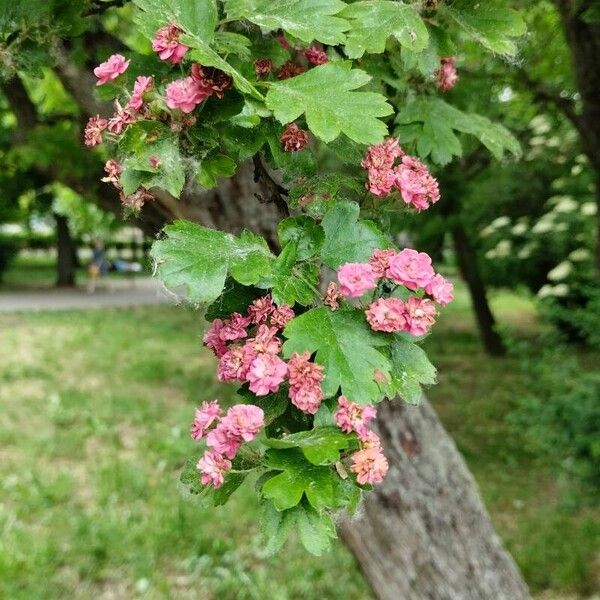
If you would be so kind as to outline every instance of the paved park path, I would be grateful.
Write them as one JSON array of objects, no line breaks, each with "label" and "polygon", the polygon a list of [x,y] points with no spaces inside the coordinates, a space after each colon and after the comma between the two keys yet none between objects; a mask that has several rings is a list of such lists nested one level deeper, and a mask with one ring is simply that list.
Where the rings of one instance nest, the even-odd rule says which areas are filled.
[{"label": "paved park path", "polygon": [[0,287],[0,312],[47,310],[93,309],[107,307],[122,307],[176,303],[178,299],[164,290],[158,280],[148,277],[142,277],[132,280],[102,280],[94,293],[88,293],[85,285],[74,289],[59,289],[8,291],[3,291]]}]

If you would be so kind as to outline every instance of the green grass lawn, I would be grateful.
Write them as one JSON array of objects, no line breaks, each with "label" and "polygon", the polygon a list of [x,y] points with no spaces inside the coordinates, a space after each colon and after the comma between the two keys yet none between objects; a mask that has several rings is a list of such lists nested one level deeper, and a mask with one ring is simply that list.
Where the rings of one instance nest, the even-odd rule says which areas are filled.
[{"label": "green grass lawn", "polygon": [[[258,510],[251,490],[242,488],[223,509],[200,509],[178,489],[178,473],[185,459],[199,451],[186,432],[198,401],[227,396],[232,390],[214,381],[214,359],[201,346],[202,321],[199,314],[182,308],[156,307],[146,309],[0,315],[0,598],[31,600],[62,598],[164,598],[280,600],[316,598],[328,600],[370,599],[370,595],[350,554],[339,543],[329,555],[318,558],[307,555],[293,539],[277,557],[264,558],[257,523]],[[589,593],[595,588],[594,563],[597,559],[598,513],[564,513],[554,474],[521,452],[519,438],[504,421],[523,388],[517,366],[511,359],[491,360],[482,354],[465,297],[462,291],[426,344],[440,371],[440,384],[429,391],[431,399],[473,470],[495,523],[535,592],[549,587],[558,593]],[[493,300],[503,323],[533,330],[536,321],[529,302],[502,293]]]}]

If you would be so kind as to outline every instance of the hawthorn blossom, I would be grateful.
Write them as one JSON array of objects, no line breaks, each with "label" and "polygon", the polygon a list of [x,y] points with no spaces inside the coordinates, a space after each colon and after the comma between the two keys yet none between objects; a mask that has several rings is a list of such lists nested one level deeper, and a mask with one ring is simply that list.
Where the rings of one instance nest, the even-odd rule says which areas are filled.
[{"label": "hawthorn blossom", "polygon": [[96,67],[93,70],[94,75],[98,78],[96,85],[99,86],[114,80],[126,71],[129,65],[130,61],[125,59],[125,57],[119,54],[112,54],[107,60]]},{"label": "hawthorn blossom", "polygon": [[290,388],[289,393],[289,397],[292,403],[299,409],[308,414],[315,414],[319,408],[324,396],[320,386],[311,386],[306,385],[295,388]]},{"label": "hawthorn blossom", "polygon": [[424,288],[431,280],[435,275],[432,265],[430,256],[426,253],[407,248],[396,254],[389,259],[389,265],[385,275],[396,284],[403,285],[412,291],[418,288]]},{"label": "hawthorn blossom", "polygon": [[387,473],[389,466],[386,458],[379,447],[370,447],[364,448],[356,452],[352,456],[352,460],[351,471],[357,474],[357,481],[360,485],[381,483]]},{"label": "hawthorn blossom", "polygon": [[304,149],[308,143],[308,132],[298,127],[297,123],[291,123],[286,128],[280,137],[280,141],[283,147],[286,152],[295,152]]},{"label": "hawthorn blossom", "polygon": [[414,336],[424,335],[434,323],[437,312],[434,303],[428,299],[422,299],[412,295],[405,304],[405,315],[406,323],[404,330]]},{"label": "hawthorn blossom", "polygon": [[322,302],[333,310],[339,309],[339,302],[342,297],[338,285],[333,281],[328,284],[325,297]]},{"label": "hawthorn blossom", "polygon": [[391,297],[389,298],[380,298],[373,302],[365,312],[367,320],[371,327],[374,331],[391,332],[402,331],[406,324],[405,311],[404,303],[400,299]]},{"label": "hawthorn blossom", "polygon": [[374,448],[381,449],[381,439],[376,433],[372,431],[368,431],[366,435],[361,439],[361,443],[362,449]]},{"label": "hawthorn blossom", "polygon": [[213,487],[218,488],[222,486],[224,482],[224,475],[231,469],[232,465],[231,461],[218,452],[213,450],[207,450],[197,463],[197,469],[202,473],[200,482],[204,485],[210,485]]},{"label": "hawthorn blossom", "polygon": [[364,158],[361,162],[361,166],[367,170],[368,176],[367,189],[376,196],[384,196],[388,195],[396,183],[397,175],[393,169],[395,160],[402,157],[404,153],[400,146],[396,138],[388,138],[383,143],[371,146],[368,148]]},{"label": "hawthorn blossom", "polygon": [[136,78],[131,97],[126,108],[131,108],[138,111],[142,108],[144,99],[143,98],[144,94],[149,90],[150,90],[153,84],[153,76],[145,76],[141,75]]},{"label": "hawthorn blossom", "polygon": [[97,115],[89,118],[84,131],[84,142],[87,147],[92,147],[103,142],[102,133],[108,126],[108,120]]},{"label": "hawthorn blossom", "polygon": [[250,318],[242,316],[240,313],[234,312],[229,319],[223,322],[223,325],[219,332],[220,339],[224,341],[233,341],[247,337],[247,333],[246,329],[250,323]]},{"label": "hawthorn blossom", "polygon": [[134,193],[127,196],[121,193],[121,201],[123,205],[135,211],[139,211],[144,205],[146,201],[149,201],[154,199],[153,195],[144,187],[140,186]]},{"label": "hawthorn blossom", "polygon": [[258,324],[264,323],[275,309],[271,296],[268,294],[257,299],[252,302],[248,309],[248,315],[251,319],[251,323]]},{"label": "hawthorn blossom", "polygon": [[221,415],[222,411],[216,400],[209,402],[203,402],[200,408],[196,409],[195,418],[192,424],[190,432],[192,439],[197,440],[203,437],[207,434],[207,430]]},{"label": "hawthorn blossom", "polygon": [[311,64],[316,66],[324,64],[328,62],[328,57],[326,53],[321,49],[313,45],[308,48],[304,51],[304,55]]},{"label": "hawthorn blossom", "polygon": [[306,350],[303,354],[293,353],[288,362],[288,374],[289,382],[291,387],[300,387],[309,384],[314,386],[320,384],[323,379],[323,366],[310,361],[310,353]]},{"label": "hawthorn blossom", "polygon": [[152,41],[152,48],[158,55],[161,60],[175,64],[180,63],[189,49],[189,47],[179,42],[179,38],[182,31],[176,24],[170,24],[157,30],[155,37]]},{"label": "hawthorn blossom", "polygon": [[192,65],[191,74],[192,79],[196,82],[200,89],[204,91],[207,96],[214,94],[217,98],[222,99],[224,95],[224,91],[230,88],[232,84],[232,79],[223,72],[217,69],[203,66],[196,63]]},{"label": "hawthorn blossom", "polygon": [[242,439],[238,436],[232,435],[222,421],[216,427],[208,433],[206,440],[207,445],[212,448],[215,452],[225,456],[230,459],[233,459],[236,455],[242,443]]},{"label": "hawthorn blossom", "polygon": [[343,297],[361,297],[365,292],[377,288],[377,278],[370,264],[366,263],[347,263],[340,267],[337,275],[340,286],[340,291]]},{"label": "hawthorn blossom", "polygon": [[264,77],[272,72],[273,68],[273,61],[270,59],[265,58],[261,59],[257,59],[254,63],[255,74],[259,78]]},{"label": "hawthorn blossom", "polygon": [[111,118],[109,119],[107,127],[108,131],[116,135],[120,135],[127,126],[135,122],[136,118],[127,107],[123,108],[120,104],[118,100],[115,100],[115,112]]},{"label": "hawthorn blossom", "polygon": [[427,209],[430,205],[435,203],[440,199],[439,186],[438,182],[429,172],[427,167],[422,162],[411,156],[406,155],[402,157],[401,164],[394,169],[397,176],[395,186],[398,188],[405,203],[413,206],[419,211]]},{"label": "hawthorn blossom", "polygon": [[122,165],[112,158],[106,161],[104,166],[104,170],[107,175],[100,180],[107,183],[113,183],[113,185],[119,189],[121,186],[119,177],[123,170]]},{"label": "hawthorn blossom", "polygon": [[271,324],[281,329],[285,327],[287,323],[295,317],[295,312],[289,305],[283,304],[276,308],[272,314],[270,318]]},{"label": "hawthorn blossom", "polygon": [[343,432],[348,433],[355,432],[361,440],[367,438],[369,432],[367,428],[370,422],[376,416],[377,410],[371,405],[360,405],[349,400],[342,394],[338,399],[338,405],[339,407],[334,416],[335,420],[337,424]]},{"label": "hawthorn blossom", "polygon": [[222,419],[221,424],[231,436],[239,438],[245,442],[248,442],[254,439],[264,424],[264,412],[260,407],[249,404],[237,404],[230,408],[227,412],[226,416]]},{"label": "hawthorn blossom", "polygon": [[265,324],[261,324],[257,330],[254,338],[248,339],[246,345],[251,346],[255,353],[259,354],[263,353],[270,354],[278,354],[281,348],[282,342],[277,336],[278,328],[276,327],[270,327]]},{"label": "hawthorn blossom", "polygon": [[182,79],[176,80],[167,85],[166,90],[167,106],[172,109],[178,109],[185,113],[190,113],[204,100],[210,95],[209,91],[199,85],[197,81],[190,76]]},{"label": "hawthorn blossom", "polygon": [[447,280],[440,274],[436,274],[425,287],[426,293],[432,296],[436,302],[442,306],[444,306],[451,302],[454,298],[453,291],[453,284]]},{"label": "hawthorn blossom", "polygon": [[214,319],[203,337],[203,341],[204,345],[213,350],[214,354],[218,357],[223,356],[227,350],[226,345],[220,335],[224,325],[223,321],[220,319]]},{"label": "hawthorn blossom", "polygon": [[217,377],[221,382],[244,381],[249,365],[247,358],[247,354],[241,346],[234,346],[226,351],[220,358],[217,373]]},{"label": "hawthorn blossom", "polygon": [[245,380],[249,382],[249,389],[258,396],[263,396],[278,390],[286,375],[288,370],[287,364],[276,355],[272,354],[260,354],[252,361]]},{"label": "hawthorn blossom", "polygon": [[456,57],[453,56],[449,57],[440,57],[440,67],[437,72],[437,80],[439,89],[444,92],[448,91],[454,87],[459,79],[456,68]]},{"label": "hawthorn blossom", "polygon": [[278,79],[283,80],[294,77],[301,74],[305,71],[304,67],[300,65],[295,63],[291,59],[282,65],[279,70],[277,75]]},{"label": "hawthorn blossom", "polygon": [[372,170],[374,169],[368,171],[368,182],[367,187],[369,192],[377,196],[387,196],[391,191],[397,182],[397,174],[392,170]]},{"label": "hawthorn blossom", "polygon": [[369,262],[374,272],[377,277],[384,277],[387,270],[389,266],[389,260],[396,254],[395,250],[391,249],[376,249],[369,258]]}]

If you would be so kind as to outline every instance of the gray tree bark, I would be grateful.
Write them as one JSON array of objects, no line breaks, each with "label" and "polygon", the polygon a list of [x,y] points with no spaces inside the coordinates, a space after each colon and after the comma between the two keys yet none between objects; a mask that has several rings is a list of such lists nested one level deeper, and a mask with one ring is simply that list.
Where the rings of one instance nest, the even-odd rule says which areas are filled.
[{"label": "gray tree bark", "polygon": [[385,481],[369,493],[357,515],[344,521],[340,527],[342,539],[355,555],[364,574],[378,600],[523,600],[529,598],[529,593],[513,560],[502,544],[481,501],[476,484],[456,446],[444,429],[433,409],[425,398],[420,406],[408,406],[397,399],[380,405],[377,423],[390,468]]}]

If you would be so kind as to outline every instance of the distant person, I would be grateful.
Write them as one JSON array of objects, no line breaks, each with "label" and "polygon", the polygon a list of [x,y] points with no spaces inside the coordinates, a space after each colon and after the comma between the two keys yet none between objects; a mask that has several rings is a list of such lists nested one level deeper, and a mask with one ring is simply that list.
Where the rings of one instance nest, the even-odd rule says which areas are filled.
[{"label": "distant person", "polygon": [[142,271],[142,264],[135,262],[130,262],[117,259],[111,262],[106,257],[105,246],[101,240],[95,240],[91,260],[88,270],[89,274],[88,293],[94,293],[98,279],[113,271],[131,273],[138,273]]}]

